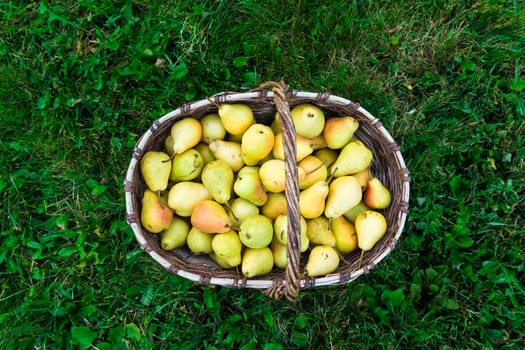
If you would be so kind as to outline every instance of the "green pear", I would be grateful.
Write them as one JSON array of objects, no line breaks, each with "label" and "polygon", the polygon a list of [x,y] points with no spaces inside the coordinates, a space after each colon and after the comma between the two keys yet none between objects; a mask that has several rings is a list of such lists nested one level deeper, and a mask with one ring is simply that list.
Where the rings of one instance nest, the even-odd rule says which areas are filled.
[{"label": "green pear", "polygon": [[317,136],[312,138],[308,138],[311,147],[314,151],[328,147],[325,139],[322,133],[321,134]]},{"label": "green pear", "polygon": [[306,220],[307,226],[307,235],[309,239],[311,246],[319,245],[334,246],[336,245],[336,240],[334,235],[331,230],[331,226],[329,220],[324,216],[320,216],[315,218]]},{"label": "green pear", "polygon": [[235,180],[233,187],[234,193],[240,197],[249,201],[257,206],[263,206],[267,200],[267,194],[258,173],[254,172],[245,172],[241,174],[238,174]]},{"label": "green pear", "polygon": [[287,249],[286,245],[285,245],[280,242],[274,237],[270,246],[270,248],[272,251],[273,256],[274,260],[274,266],[279,267],[277,268],[285,269],[287,264],[287,254],[286,249]]},{"label": "green pear", "polygon": [[338,152],[334,150],[327,148],[323,148],[318,150],[317,150],[312,154],[317,158],[318,158],[324,163],[327,168],[330,168],[335,162],[338,156]]},{"label": "green pear", "polygon": [[260,248],[249,248],[245,249],[242,259],[241,267],[241,271],[244,276],[248,278],[252,278],[258,276],[262,276],[268,274],[273,269],[273,265],[274,261],[273,254],[269,247],[262,247]]},{"label": "green pear", "polygon": [[265,204],[261,208],[261,213],[272,220],[273,220],[279,215],[287,212],[287,200],[284,192],[277,193],[269,192],[267,194],[268,198]]},{"label": "green pear", "polygon": [[324,212],[325,216],[329,218],[334,218],[342,215],[361,201],[362,197],[362,193],[360,185],[357,179],[352,176],[342,176],[333,179],[329,186],[329,192],[326,200],[326,204]]},{"label": "green pear", "polygon": [[364,202],[362,199],[358,204],[351,208],[342,215],[346,218],[346,219],[352,223],[355,223],[355,218],[356,220],[357,215],[363,211],[370,209]]},{"label": "green pear", "polygon": [[[274,221],[274,237],[282,244],[287,245],[288,239],[288,217],[286,213],[278,216]],[[300,215],[300,252],[304,252],[308,250],[309,246],[309,239],[307,235],[307,227],[306,220]]]},{"label": "green pear", "polygon": [[184,118],[176,121],[172,126],[170,130],[173,144],[173,154],[178,154],[183,152],[195,146],[200,142],[202,135],[202,127],[200,123],[197,119],[189,117]]},{"label": "green pear", "polygon": [[355,174],[369,167],[373,158],[373,154],[371,150],[360,141],[356,140],[357,141],[352,141],[342,148],[335,162],[331,167],[331,174],[335,176],[341,176]]},{"label": "green pear", "polygon": [[226,162],[232,169],[235,173],[239,170],[245,165],[243,160],[242,153],[241,144],[237,142],[220,140],[214,140],[208,145],[213,154],[216,159],[220,159]]},{"label": "green pear", "polygon": [[323,181],[327,179],[328,173],[327,167],[321,159],[316,157],[310,154],[298,163],[298,167],[304,170],[305,176],[299,182],[299,187],[301,190],[309,187],[315,183],[319,181]]},{"label": "green pear", "polygon": [[208,144],[206,143],[201,142],[194,147],[194,148],[200,153],[203,158],[204,166],[210,162],[216,159],[212,152],[211,151]]},{"label": "green pear", "polygon": [[190,250],[192,254],[197,255],[209,254],[213,251],[212,246],[212,242],[214,235],[212,234],[205,233],[201,231],[195,227],[192,227],[189,232],[186,238],[186,244]]},{"label": "green pear", "polygon": [[226,211],[222,205],[213,200],[203,200],[196,205],[191,215],[190,219],[193,226],[205,233],[223,233],[229,231],[231,227],[230,219]]},{"label": "green pear", "polygon": [[154,192],[146,188],[142,199],[141,218],[141,223],[144,228],[150,232],[155,233],[159,233],[168,228],[173,218],[173,211],[164,202],[164,196],[159,196],[158,192]]},{"label": "green pear", "polygon": [[225,138],[227,133],[224,127],[218,114],[216,113],[211,113],[204,116],[200,121],[202,129],[201,141],[208,144],[215,140],[219,139],[221,140]]},{"label": "green pear", "polygon": [[379,212],[372,210],[366,210],[358,215],[355,222],[355,227],[357,238],[359,248],[365,251],[371,250],[379,240],[383,237],[387,230],[387,222],[384,216]]},{"label": "green pear", "polygon": [[324,128],[325,122],[325,116],[323,111],[318,107],[310,103],[304,103],[296,106],[292,108],[290,112],[297,134],[307,138],[313,138],[321,134]]},{"label": "green pear", "polygon": [[147,151],[142,157],[140,161],[140,168],[142,176],[148,188],[154,192],[167,190],[171,168],[171,162],[170,157],[167,153],[159,151]]},{"label": "green pear", "polygon": [[271,124],[270,126],[275,135],[282,132],[282,129],[280,121],[280,116],[278,112],[276,112],[275,115],[274,119]]},{"label": "green pear", "polygon": [[165,137],[164,142],[164,151],[171,157],[173,154],[173,138],[170,133],[169,135]]},{"label": "green pear", "polygon": [[375,209],[385,209],[390,205],[391,201],[391,194],[387,187],[386,187],[378,178],[374,177],[369,180],[363,198],[364,203],[370,208]]},{"label": "green pear", "polygon": [[315,183],[309,187],[299,192],[299,207],[301,215],[306,219],[310,219],[318,217],[323,214],[325,210],[326,200],[329,193],[329,186],[327,182],[322,180]]},{"label": "green pear", "polygon": [[165,230],[161,232],[161,245],[162,249],[167,250],[171,250],[185,245],[187,236],[190,230],[190,226],[188,222],[182,218],[174,215],[169,227]]},{"label": "green pear", "polygon": [[256,122],[254,116],[252,109],[248,105],[244,104],[222,104],[218,106],[218,114],[226,131],[233,135],[240,135],[244,133],[250,126]]},{"label": "green pear", "polygon": [[333,272],[337,269],[339,265],[340,259],[339,255],[335,248],[330,246],[324,246],[320,245],[312,248],[309,255],[307,263],[305,266],[305,271],[307,276],[312,277],[316,277],[323,276],[329,274]]},{"label": "green pear", "polygon": [[229,213],[232,225],[235,227],[239,227],[242,221],[248,217],[258,215],[260,211],[258,206],[247,200],[243,198],[238,197],[230,201],[229,206]]},{"label": "green pear", "polygon": [[[307,156],[313,153],[314,149],[312,147],[310,140],[300,135],[296,135],[296,162],[299,162]],[[272,150],[272,154],[275,159],[285,160],[284,150],[283,133],[275,134],[274,145]]]},{"label": "green pear", "polygon": [[274,145],[274,140],[275,138],[273,132],[269,126],[259,123],[254,123],[242,134],[241,145],[242,155],[244,163],[248,165],[256,165],[260,161],[266,157],[272,152]]},{"label": "green pear", "polygon": [[268,218],[262,215],[258,214],[246,218],[241,222],[239,232],[239,237],[241,241],[246,247],[253,248],[260,248],[268,246],[271,242],[273,237],[273,225],[272,221]]},{"label": "green pear", "polygon": [[201,179],[202,183],[215,201],[219,203],[224,204],[230,200],[233,188],[234,178],[233,170],[231,168],[226,162],[220,159],[217,159],[207,164],[203,169],[201,175]]},{"label": "green pear", "polygon": [[205,186],[202,183],[190,181],[183,181],[174,184],[169,190],[167,204],[177,215],[184,217],[189,217],[197,203],[203,200],[212,198]]},{"label": "green pear", "polygon": [[[279,193],[284,191],[286,186],[286,166],[285,161],[277,159],[271,159],[260,165],[259,171],[259,176],[262,183],[264,187],[267,191],[275,193]],[[305,174],[304,170],[298,166],[297,170],[298,174],[298,181],[300,181],[304,178]]]},{"label": "green pear", "polygon": [[169,179],[173,182],[193,180],[199,176],[204,166],[204,160],[202,156],[196,149],[192,148],[184,151],[181,153],[175,154],[172,159],[172,164],[171,171]]},{"label": "green pear", "polygon": [[[215,256],[216,254],[216,261],[223,267],[229,268],[239,266],[242,260],[242,244],[238,235],[235,231],[231,230],[222,233],[218,233],[213,236],[212,243],[212,249]],[[212,254],[209,255],[213,258]]]},{"label": "green pear", "polygon": [[325,122],[325,126],[323,130],[323,135],[326,142],[328,148],[333,149],[341,149],[351,140],[359,126],[359,122],[351,116],[345,116],[343,117],[338,117],[330,118]]},{"label": "green pear", "polygon": [[345,254],[349,253],[353,251],[357,248],[357,237],[356,233],[355,226],[350,222],[343,216],[339,216],[331,219],[330,221],[331,225],[331,230],[335,238],[336,244],[336,248],[341,254]]}]

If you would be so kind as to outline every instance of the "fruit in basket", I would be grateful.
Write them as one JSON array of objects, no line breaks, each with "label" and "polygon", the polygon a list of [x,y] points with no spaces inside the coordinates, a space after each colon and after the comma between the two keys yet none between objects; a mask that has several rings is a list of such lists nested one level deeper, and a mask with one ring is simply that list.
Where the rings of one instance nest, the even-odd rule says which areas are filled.
[{"label": "fruit in basket", "polygon": [[332,247],[336,245],[336,240],[331,228],[329,220],[324,216],[320,216],[312,219],[306,220],[307,226],[307,235],[309,239],[311,246],[320,245],[332,246]]},{"label": "fruit in basket", "polygon": [[371,250],[387,231],[387,222],[384,216],[379,212],[372,210],[367,210],[360,213],[357,217],[355,223],[357,238],[359,248],[365,251]]},{"label": "fruit in basket", "polygon": [[212,242],[214,235],[212,234],[205,233],[199,230],[195,227],[192,227],[189,232],[186,238],[186,244],[190,250],[192,254],[197,255],[209,254],[213,251],[212,248]]},{"label": "fruit in basket", "polygon": [[[312,147],[310,140],[300,135],[296,135],[296,162],[299,162],[307,156],[311,154],[314,150]],[[275,159],[285,160],[284,149],[284,144],[283,135],[284,134],[280,133],[275,135],[274,146],[272,150],[272,154]]]},{"label": "fruit in basket", "polygon": [[229,230],[222,233],[218,233],[213,236],[212,243],[212,250],[213,252],[209,255],[213,258],[224,268],[230,268],[235,267],[241,264],[242,258],[241,254],[242,250],[242,244],[237,233],[233,230]]},{"label": "fruit in basket", "polygon": [[145,229],[153,233],[159,233],[168,228],[173,218],[173,210],[166,205],[164,196],[159,196],[159,193],[146,189],[142,199],[141,222]]},{"label": "fruit in basket", "polygon": [[198,120],[190,117],[186,117],[175,122],[172,126],[170,131],[172,139],[173,154],[178,154],[183,152],[188,149],[192,148],[197,145],[200,141],[202,136],[202,126]]},{"label": "fruit in basket", "polygon": [[343,216],[338,217],[334,218],[330,221],[331,226],[331,230],[335,238],[336,243],[335,246],[338,251],[343,254],[349,253],[353,251],[357,248],[357,238],[356,231],[354,225],[350,222]]},{"label": "fruit in basket", "polygon": [[174,184],[170,189],[168,193],[167,205],[178,215],[184,217],[190,217],[195,206],[201,201],[207,199],[212,199],[212,198],[205,186],[201,182],[187,181],[183,181]]},{"label": "fruit in basket", "polygon": [[222,204],[226,203],[230,200],[235,179],[233,171],[229,165],[221,159],[217,159],[207,164],[203,169],[201,175],[201,181],[214,200]]},{"label": "fruit in basket", "polygon": [[208,144],[203,142],[200,142],[199,144],[195,146],[195,149],[200,153],[203,158],[204,164],[205,165],[212,161],[216,159],[212,152],[211,151]]},{"label": "fruit in basket", "polygon": [[255,123],[253,112],[249,106],[245,104],[219,104],[218,107],[218,114],[226,131],[233,135],[240,135],[244,133],[251,125]]},{"label": "fruit in basket", "polygon": [[330,183],[329,187],[329,191],[326,202],[324,213],[327,218],[334,218],[342,215],[361,201],[362,197],[362,193],[360,185],[358,181],[354,176],[349,175],[334,178]]},{"label": "fruit in basket", "polygon": [[318,245],[311,249],[305,269],[306,275],[310,277],[316,277],[326,275],[333,272],[338,268],[340,259],[338,253],[334,247],[328,246]]},{"label": "fruit in basket", "polygon": [[260,211],[258,206],[245,199],[238,197],[239,198],[232,199],[229,203],[229,213],[231,222],[233,227],[239,227],[242,221],[246,218],[255,215],[259,214]]},{"label": "fruit in basket", "polygon": [[[270,192],[275,193],[283,192],[285,190],[286,176],[286,171],[285,169],[286,165],[284,161],[279,159],[270,159],[261,164],[259,171],[259,176],[262,183],[265,189]],[[304,171],[298,167],[298,176],[300,180],[304,175]]]},{"label": "fruit in basket", "polygon": [[257,206],[263,206],[267,200],[267,194],[261,181],[258,173],[252,172],[248,172],[237,176],[233,186],[234,193],[240,197],[249,201]]},{"label": "fruit in basket", "polygon": [[304,189],[309,187],[315,183],[319,181],[326,180],[328,175],[327,167],[321,159],[316,157],[310,154],[298,163],[298,167],[304,170],[305,175],[299,182],[299,188]]},{"label": "fruit in basket", "polygon": [[359,140],[351,141],[342,148],[335,162],[331,167],[331,174],[335,176],[342,176],[357,173],[369,167],[373,157],[373,152]]},{"label": "fruit in basket", "polygon": [[265,246],[260,248],[245,248],[242,258],[241,269],[242,274],[246,277],[249,278],[268,274],[272,270],[274,262],[273,253],[269,247]]},{"label": "fruit in basket", "polygon": [[[320,159],[324,163],[329,171],[331,166],[335,162],[338,156],[338,152],[334,150],[327,148],[321,148],[323,149],[316,150],[312,155]],[[328,172],[331,173],[330,171]]]},{"label": "fruit in basket", "polygon": [[274,146],[274,141],[275,137],[270,127],[266,125],[258,123],[255,123],[248,128],[242,135],[241,143],[241,147],[243,160],[246,165],[255,165],[265,158],[271,153]]},{"label": "fruit in basket", "polygon": [[140,160],[140,168],[143,179],[150,190],[155,192],[159,191],[163,191],[167,189],[171,168],[171,162],[170,157],[167,153],[159,151],[147,151]]},{"label": "fruit in basket", "polygon": [[182,246],[186,244],[186,239],[190,230],[190,226],[188,222],[180,217],[174,216],[169,226],[166,230],[162,231],[160,235],[161,239],[161,245],[162,249],[167,250],[171,250]]},{"label": "fruit in basket", "polygon": [[280,242],[274,237],[270,246],[270,248],[272,251],[273,258],[274,262],[274,266],[275,266],[282,269],[286,268],[287,263],[286,246]]},{"label": "fruit in basket", "polygon": [[171,182],[186,181],[192,180],[196,178],[200,175],[204,165],[204,160],[201,154],[195,149],[191,148],[178,154],[175,154],[172,159],[172,165],[171,172],[169,177]]},{"label": "fruit in basket", "polygon": [[365,191],[366,188],[371,175],[370,174],[370,170],[367,166],[367,168],[357,173],[353,174],[353,176],[357,178],[361,186],[362,191]]},{"label": "fruit in basket", "polygon": [[318,217],[325,211],[325,206],[327,197],[329,194],[329,186],[327,182],[322,180],[299,192],[299,206],[301,215],[306,219],[310,219]]},{"label": "fruit in basket", "polygon": [[[274,237],[282,244],[286,245],[288,241],[288,218],[286,213],[280,215],[275,219],[273,223],[274,227]],[[306,252],[309,247],[309,240],[307,234],[307,227],[306,220],[300,215],[300,252]]]},{"label": "fruit in basket", "polygon": [[308,103],[304,103],[296,106],[292,108],[290,112],[297,134],[307,138],[313,138],[321,134],[323,130],[325,123],[325,116],[323,111],[318,107],[312,104]]},{"label": "fruit in basket", "polygon": [[258,214],[245,218],[241,223],[239,229],[239,237],[244,246],[251,248],[260,248],[268,246],[271,242],[273,238],[273,224],[271,220],[263,215]]},{"label": "fruit in basket", "polygon": [[277,193],[269,192],[267,194],[268,198],[265,204],[261,208],[261,213],[267,217],[273,220],[278,216],[284,213],[286,213],[287,209],[287,201],[284,192]]},{"label": "fruit in basket", "polygon": [[363,199],[365,204],[369,207],[373,209],[382,209],[386,208],[390,205],[391,201],[391,194],[387,187],[377,178],[373,177],[368,182],[367,186]]},{"label": "fruit in basket", "polygon": [[226,135],[226,131],[224,127],[218,114],[216,113],[211,113],[204,116],[200,121],[202,128],[201,142],[208,144],[217,139],[224,139]]},{"label": "fruit in basket", "polygon": [[355,220],[358,215],[363,211],[370,209],[370,208],[366,206],[362,199],[359,203],[344,213],[343,215],[346,219],[352,223],[355,223]]},{"label": "fruit in basket", "polygon": [[359,122],[351,116],[345,116],[343,117],[336,117],[327,119],[323,131],[323,135],[326,142],[327,147],[331,149],[341,149],[351,140],[359,126]]},{"label": "fruit in basket", "polygon": [[214,200],[203,200],[196,205],[191,214],[191,224],[200,230],[205,233],[223,233],[229,231],[231,228],[231,224],[229,216],[223,206]]},{"label": "fruit in basket", "polygon": [[208,145],[211,151],[216,159],[220,159],[227,163],[232,169],[235,173],[239,170],[245,165],[243,160],[242,153],[241,144],[237,142],[231,141],[218,140],[214,140]]}]

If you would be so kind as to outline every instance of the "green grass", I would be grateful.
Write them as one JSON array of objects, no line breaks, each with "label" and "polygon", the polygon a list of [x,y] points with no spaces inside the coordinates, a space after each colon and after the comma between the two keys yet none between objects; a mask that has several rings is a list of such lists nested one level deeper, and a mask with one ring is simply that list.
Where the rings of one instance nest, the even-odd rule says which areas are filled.
[{"label": "green grass", "polygon": [[[67,0],[35,2],[5,1],[0,4],[0,228],[0,349],[265,349],[522,349],[525,345],[525,226],[523,201],[525,165],[525,11],[521,1],[437,1],[423,0],[402,2],[342,1],[323,2],[299,1],[172,1],[148,2]],[[201,286],[168,273],[140,250],[125,220],[123,179],[136,140],[156,118],[182,104],[226,90],[245,91],[264,81],[282,79],[298,90],[325,91],[357,101],[382,120],[401,147],[412,176],[410,214],[400,245],[374,271],[344,286],[318,288],[301,293],[295,304],[270,299],[258,291]]]}]

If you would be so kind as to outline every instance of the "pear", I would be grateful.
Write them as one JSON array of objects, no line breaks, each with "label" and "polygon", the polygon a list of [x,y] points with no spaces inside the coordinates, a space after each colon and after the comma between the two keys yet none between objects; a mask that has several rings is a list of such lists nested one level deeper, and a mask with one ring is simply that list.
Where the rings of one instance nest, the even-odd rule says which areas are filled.
[{"label": "pear", "polygon": [[385,209],[390,205],[391,201],[391,194],[387,187],[377,178],[373,176],[368,182],[363,198],[364,203],[370,208],[375,209]]},{"label": "pear", "polygon": [[263,247],[261,248],[249,248],[245,249],[242,259],[241,267],[241,271],[244,276],[248,278],[251,278],[268,274],[273,269],[273,265],[274,261],[273,254],[269,247]]},{"label": "pear", "polygon": [[308,139],[311,147],[314,151],[328,147],[327,146],[326,139],[325,141],[324,137],[322,133],[321,134],[313,138],[310,138]]},{"label": "pear", "polygon": [[362,191],[365,191],[369,180],[371,175],[370,174],[370,170],[367,166],[367,168],[357,173],[353,174],[353,176],[357,178],[361,186]]},{"label": "pear", "polygon": [[171,250],[182,246],[186,244],[186,239],[188,234],[190,230],[190,226],[188,222],[182,218],[174,215],[169,227],[161,233],[161,245],[162,249],[167,250]]},{"label": "pear", "polygon": [[239,172],[235,180],[233,187],[234,192],[240,197],[249,201],[257,206],[261,206],[265,204],[267,200],[267,195],[258,173],[253,171],[247,171],[243,172]]},{"label": "pear", "polygon": [[200,121],[202,129],[201,141],[208,144],[215,140],[219,139],[221,140],[225,138],[227,133],[224,127],[218,114],[216,113],[211,113],[204,116]]},{"label": "pear", "polygon": [[[288,222],[287,224],[288,217],[286,213],[280,215],[275,219],[273,223],[274,227],[274,237],[282,244],[287,245],[288,239]],[[307,227],[306,220],[300,215],[300,252],[304,252],[308,250],[309,246],[309,239],[307,235]]]},{"label": "pear", "polygon": [[213,154],[216,159],[220,159],[226,162],[232,169],[235,173],[239,170],[245,165],[243,160],[242,153],[241,144],[237,142],[220,140],[214,140],[208,145]]},{"label": "pear", "polygon": [[[313,153],[314,150],[311,145],[310,140],[300,135],[296,135],[296,162],[299,162],[307,156]],[[272,154],[274,158],[281,160],[285,160],[284,149],[283,135],[284,134],[280,133],[275,135],[274,146],[272,150]]]},{"label": "pear", "polygon": [[269,192],[267,194],[267,200],[265,204],[261,208],[261,213],[272,220],[274,220],[279,215],[287,212],[287,200],[284,192],[277,193]]},{"label": "pear", "polygon": [[227,132],[233,135],[240,135],[244,133],[251,125],[255,123],[254,115],[252,109],[248,105],[244,104],[222,104],[218,106],[218,114],[221,120],[223,125]]},{"label": "pear", "polygon": [[319,245],[312,248],[309,255],[307,263],[305,266],[305,271],[307,276],[312,277],[324,276],[333,272],[338,268],[340,260],[339,254],[334,247],[328,246]]},{"label": "pear", "polygon": [[271,124],[270,126],[275,135],[282,132],[282,129],[280,121],[280,116],[278,112],[276,112],[274,119]]},{"label": "pear", "polygon": [[173,138],[170,133],[170,135],[166,136],[164,140],[164,151],[171,157],[173,154]]},{"label": "pear", "polygon": [[233,169],[224,161],[220,159],[217,159],[207,164],[203,169],[201,175],[201,181],[215,201],[222,204],[226,203],[230,200],[232,192],[234,179]]},{"label": "pear", "polygon": [[357,179],[352,176],[342,176],[333,179],[330,184],[329,189],[329,193],[326,200],[326,204],[324,212],[325,216],[329,218],[334,218],[342,215],[361,201],[362,197],[362,193],[360,185]]},{"label": "pear", "polygon": [[268,246],[271,242],[273,237],[273,224],[271,220],[263,215],[258,214],[246,218],[242,221],[240,226],[239,233],[239,237],[241,241],[246,247],[253,248],[260,248]]},{"label": "pear", "polygon": [[167,204],[177,215],[184,217],[190,217],[195,206],[201,201],[207,199],[212,199],[211,195],[203,184],[199,182],[187,181],[183,181],[174,184],[169,190]]},{"label": "pear", "polygon": [[204,160],[201,154],[197,150],[192,148],[182,152],[173,156],[172,161],[171,173],[169,178],[171,182],[186,181],[193,180],[199,176],[204,166]]},{"label": "pear", "polygon": [[159,233],[168,228],[173,218],[173,211],[164,202],[164,197],[159,196],[158,192],[154,192],[148,189],[146,189],[142,198],[141,221],[143,227],[150,232],[155,233]]},{"label": "pear", "polygon": [[167,189],[171,168],[171,164],[170,157],[167,153],[159,151],[147,151],[142,157],[140,161],[140,168],[142,176],[148,188],[154,192],[163,191]]},{"label": "pear", "polygon": [[298,163],[298,167],[304,170],[305,175],[299,182],[299,188],[304,189],[309,187],[315,183],[319,181],[326,180],[328,175],[328,171],[326,166],[322,160],[310,154]]},{"label": "pear", "polygon": [[275,138],[273,132],[269,126],[259,123],[255,123],[248,128],[242,135],[241,146],[243,160],[246,165],[255,165],[270,154],[274,146],[274,140]]},{"label": "pear", "polygon": [[249,201],[245,199],[239,197],[230,201],[229,206],[229,213],[232,225],[236,227],[239,227],[242,221],[248,217],[259,214],[260,213],[259,209],[256,205]]},{"label": "pear", "polygon": [[195,207],[190,218],[192,225],[205,233],[223,233],[229,231],[231,227],[230,219],[226,211],[222,205],[213,200],[202,200]]},{"label": "pear", "polygon": [[324,128],[325,122],[325,116],[323,111],[318,107],[312,104],[308,103],[304,103],[296,106],[292,108],[290,112],[297,134],[307,138],[313,138],[321,134]]},{"label": "pear", "polygon": [[323,135],[326,142],[328,148],[333,149],[341,149],[351,140],[359,126],[359,122],[351,116],[345,116],[343,117],[338,117],[330,118],[325,122],[325,126],[323,130]]},{"label": "pear", "polygon": [[341,176],[355,174],[369,167],[373,158],[373,154],[371,150],[358,140],[351,141],[345,146],[341,150],[335,162],[331,168],[331,174],[335,176]]},{"label": "pear", "polygon": [[320,245],[332,246],[332,247],[336,245],[336,240],[334,235],[331,230],[331,226],[329,220],[324,216],[320,216],[315,218],[306,220],[307,226],[307,235],[309,239],[311,246]]},{"label": "pear", "polygon": [[364,202],[362,199],[358,204],[351,208],[342,215],[346,218],[346,219],[352,223],[355,223],[355,218],[356,220],[357,215],[363,211],[370,209]]},{"label": "pear", "polygon": [[357,217],[355,223],[355,227],[357,238],[359,248],[365,251],[371,250],[379,240],[383,237],[387,230],[387,222],[384,216],[379,212],[372,210],[367,210],[360,213]]},{"label": "pear", "polygon": [[188,149],[192,148],[200,142],[202,134],[202,127],[200,123],[196,118],[186,117],[175,122],[170,129],[173,145],[173,154],[178,154],[183,152]]},{"label": "pear", "polygon": [[285,269],[287,264],[287,258],[286,245],[285,245],[281,243],[274,237],[270,246],[270,248],[272,251],[274,262],[274,266],[279,267],[277,268]]},{"label": "pear", "polygon": [[196,149],[201,155],[203,159],[204,165],[204,166],[210,162],[216,159],[212,152],[211,151],[208,144],[201,142],[195,146],[194,149]]},{"label": "pear", "polygon": [[[215,256],[216,254],[216,261],[223,267],[229,268],[238,266],[241,264],[242,258],[241,254],[242,250],[242,244],[237,233],[233,230],[229,230],[222,233],[215,234],[212,240],[212,249]],[[209,254],[211,255],[213,259],[213,255]]]},{"label": "pear", "polygon": [[330,189],[328,184],[326,181],[322,180],[315,183],[309,187],[299,192],[299,203],[300,213],[305,219],[310,219],[318,217],[323,214],[325,210],[326,200],[329,194]]},{"label": "pear", "polygon": [[[277,193],[285,191],[286,181],[286,166],[284,161],[279,159],[271,159],[260,165],[259,171],[259,176],[262,183],[265,189],[270,192]],[[298,181],[301,181],[304,177],[306,175],[304,170],[298,167]]]},{"label": "pear", "polygon": [[218,255],[214,252],[213,251],[207,255],[213,260],[221,267],[225,269],[231,269],[236,267],[241,264],[240,263],[242,257],[236,258],[233,257],[229,259],[226,259]]},{"label": "pear", "polygon": [[346,254],[354,251],[357,247],[357,237],[356,233],[355,226],[350,222],[343,216],[333,218],[330,222],[331,224],[331,230],[335,238],[336,243],[335,246],[338,251],[342,254]]},{"label": "pear", "polygon": [[214,235],[212,234],[205,233],[201,231],[195,227],[192,227],[189,232],[186,238],[186,244],[190,250],[192,254],[197,255],[208,254],[213,251],[212,246],[212,242]]},{"label": "pear", "polygon": [[334,150],[327,148],[321,148],[323,149],[316,150],[312,155],[320,159],[325,165],[328,169],[335,162],[338,156],[338,152]]}]

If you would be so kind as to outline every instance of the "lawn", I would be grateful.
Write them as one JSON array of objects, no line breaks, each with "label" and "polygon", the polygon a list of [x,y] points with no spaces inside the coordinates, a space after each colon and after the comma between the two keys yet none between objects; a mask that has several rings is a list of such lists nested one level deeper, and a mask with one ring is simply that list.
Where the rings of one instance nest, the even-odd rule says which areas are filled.
[{"label": "lawn", "polygon": [[[525,7],[519,0],[445,1],[254,1],[137,1],[77,0],[29,2],[13,0],[0,2],[0,241],[0,349],[443,349],[525,349],[525,226],[523,198],[525,190]],[[266,81],[282,79],[299,90],[327,92],[358,102],[381,120],[400,146],[411,175],[410,213],[401,239],[395,250],[369,273],[348,284],[301,291],[295,303],[272,299],[257,290],[202,286],[167,272],[139,247],[126,220],[123,181],[136,141],[155,119],[185,103],[226,91],[246,91]]]}]

